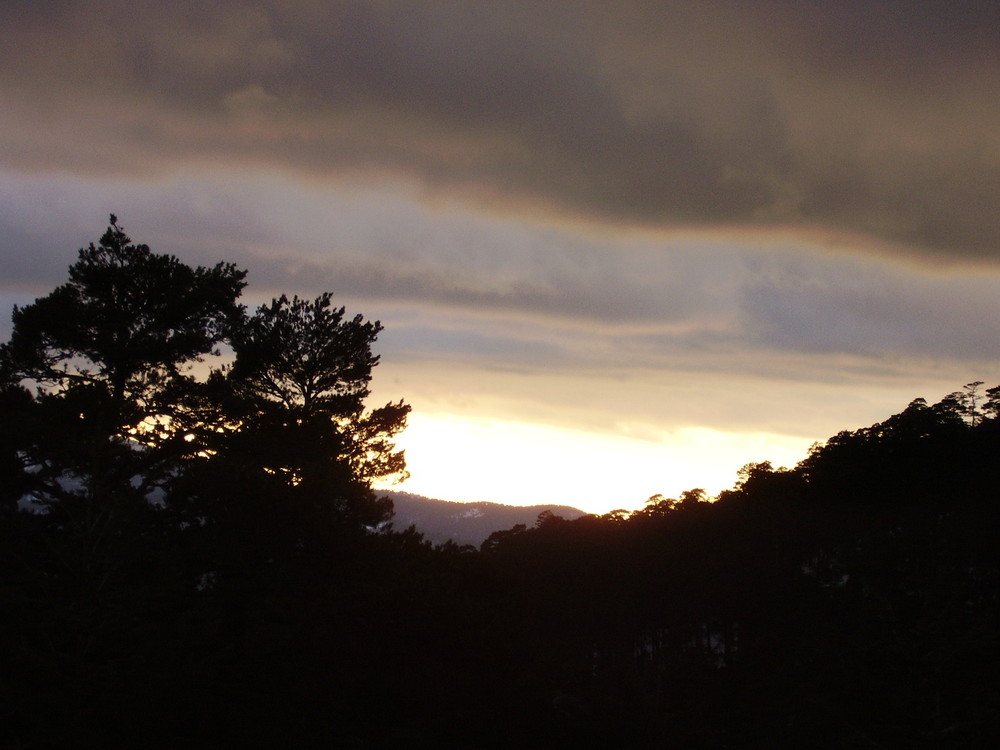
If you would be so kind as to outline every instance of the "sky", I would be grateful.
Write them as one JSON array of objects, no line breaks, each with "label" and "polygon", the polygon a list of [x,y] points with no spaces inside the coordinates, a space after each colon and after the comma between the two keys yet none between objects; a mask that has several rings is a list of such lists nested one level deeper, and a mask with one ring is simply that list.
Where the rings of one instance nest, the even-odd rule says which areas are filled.
[{"label": "sky", "polygon": [[[974,380],[1000,381],[1000,3],[953,0],[702,0],[695,1],[480,0],[235,0],[141,3],[107,0],[6,0],[0,4],[0,310],[29,302],[63,282],[78,248],[100,237],[112,212],[134,239],[195,265],[229,260],[249,270],[248,303],[259,304],[282,292],[310,297],[329,290],[349,311],[382,321],[371,406],[403,398],[414,410],[400,441],[412,476],[399,489],[451,500],[569,504],[591,512],[639,508],[650,495],[727,489],[747,462],[798,463],[814,442],[885,419],[919,396],[934,401]],[[7,313],[0,320],[0,339],[11,331]]]}]

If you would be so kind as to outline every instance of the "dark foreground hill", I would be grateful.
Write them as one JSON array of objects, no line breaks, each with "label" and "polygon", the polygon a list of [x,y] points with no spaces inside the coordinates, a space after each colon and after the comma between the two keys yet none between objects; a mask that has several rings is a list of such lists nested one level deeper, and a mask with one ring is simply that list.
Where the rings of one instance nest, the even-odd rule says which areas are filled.
[{"label": "dark foreground hill", "polygon": [[401,530],[412,525],[430,541],[436,544],[452,541],[460,545],[472,545],[478,547],[492,532],[509,529],[520,524],[530,527],[534,525],[540,514],[548,512],[571,521],[584,515],[584,511],[565,505],[551,505],[513,506],[488,502],[457,502],[438,500],[406,492],[388,491],[383,494],[393,501],[395,513],[393,521],[394,528]]}]

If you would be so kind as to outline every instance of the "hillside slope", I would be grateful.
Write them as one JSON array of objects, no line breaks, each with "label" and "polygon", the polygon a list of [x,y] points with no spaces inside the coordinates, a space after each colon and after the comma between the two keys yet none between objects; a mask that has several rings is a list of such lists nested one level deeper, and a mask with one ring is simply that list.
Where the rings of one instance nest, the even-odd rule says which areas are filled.
[{"label": "hillside slope", "polygon": [[470,544],[477,547],[494,531],[509,529],[518,524],[533,526],[541,513],[549,511],[556,515],[572,520],[584,515],[583,511],[566,505],[549,505],[513,506],[487,502],[456,502],[433,499],[410,493],[395,491],[379,493],[392,499],[395,511],[393,525],[398,531],[413,525],[430,541],[436,544],[450,540],[461,545]]}]

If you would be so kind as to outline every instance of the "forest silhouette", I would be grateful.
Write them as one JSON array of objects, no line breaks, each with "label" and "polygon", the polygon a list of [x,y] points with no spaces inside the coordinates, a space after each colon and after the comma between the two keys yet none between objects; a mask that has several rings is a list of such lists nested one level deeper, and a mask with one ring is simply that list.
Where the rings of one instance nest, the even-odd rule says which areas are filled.
[{"label": "forest silhouette", "polygon": [[405,475],[404,456],[392,445],[410,409],[403,401],[366,408],[379,323],[347,315],[327,293],[313,300],[280,297],[250,313],[239,301],[246,273],[230,264],[194,268],[131,241],[114,217],[100,241],[81,250],[64,286],[13,312],[13,332],[0,356],[0,748],[383,748],[855,748],[992,748],[1000,735],[1000,504],[1000,389],[974,381],[934,405],[919,399],[878,425],[836,434],[791,469],[760,463],[743,466],[734,487],[712,499],[696,488],[674,499],[655,495],[642,510],[568,519],[544,512],[534,525],[495,531],[480,547],[428,543],[416,529],[393,527],[391,502],[371,489],[374,480]]}]

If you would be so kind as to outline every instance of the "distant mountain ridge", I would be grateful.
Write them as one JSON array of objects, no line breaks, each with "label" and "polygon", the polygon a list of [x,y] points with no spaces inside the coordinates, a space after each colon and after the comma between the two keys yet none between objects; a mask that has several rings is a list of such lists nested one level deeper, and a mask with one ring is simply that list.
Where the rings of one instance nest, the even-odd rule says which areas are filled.
[{"label": "distant mountain ridge", "polygon": [[567,505],[545,504],[526,506],[512,506],[489,502],[459,502],[439,500],[401,491],[386,491],[378,493],[393,500],[395,514],[393,522],[394,529],[401,530],[413,525],[430,541],[437,544],[450,540],[461,545],[469,544],[478,547],[493,531],[506,530],[518,524],[533,526],[539,515],[546,511],[568,519],[574,519],[586,514],[578,509]]}]

